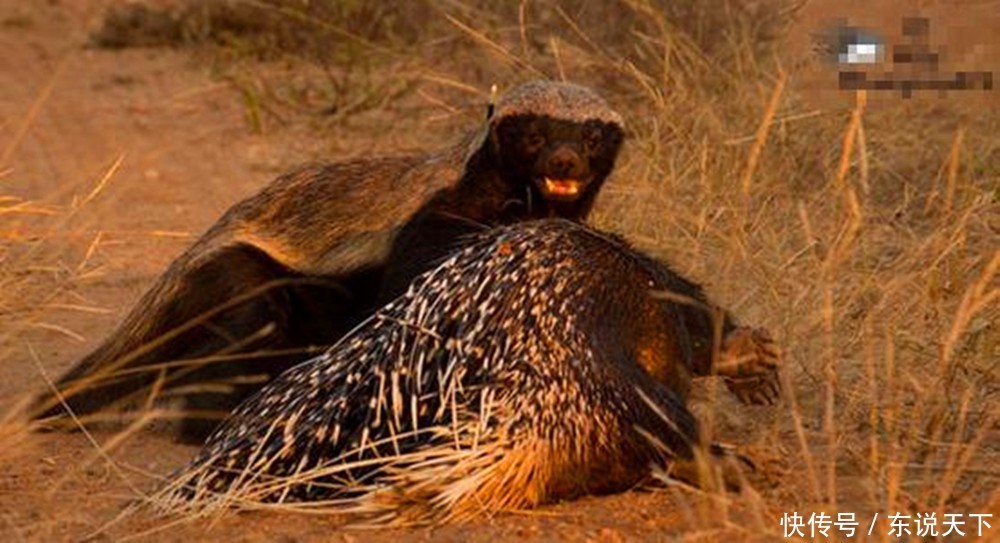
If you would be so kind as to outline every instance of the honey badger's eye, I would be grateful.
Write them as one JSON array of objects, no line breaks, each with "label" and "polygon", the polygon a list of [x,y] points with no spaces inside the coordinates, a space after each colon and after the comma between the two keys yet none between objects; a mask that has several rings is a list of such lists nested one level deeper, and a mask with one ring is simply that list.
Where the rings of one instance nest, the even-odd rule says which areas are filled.
[{"label": "honey badger's eye", "polygon": [[583,137],[583,141],[585,149],[588,153],[596,152],[601,146],[603,144],[604,136],[602,132],[599,128],[594,128],[587,131]]},{"label": "honey badger's eye", "polygon": [[510,122],[503,122],[495,129],[496,137],[500,143],[505,146],[513,145],[520,138],[520,130],[516,125]]},{"label": "honey badger's eye", "polygon": [[546,138],[542,133],[536,130],[533,130],[524,134],[524,144],[530,149],[539,149],[545,144]]}]

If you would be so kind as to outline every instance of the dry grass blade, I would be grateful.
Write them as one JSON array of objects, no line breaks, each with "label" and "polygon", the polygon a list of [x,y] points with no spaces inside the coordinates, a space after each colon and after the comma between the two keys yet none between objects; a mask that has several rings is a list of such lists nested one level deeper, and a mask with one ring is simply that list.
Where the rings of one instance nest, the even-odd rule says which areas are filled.
[{"label": "dry grass blade", "polygon": [[[440,393],[442,425],[418,425],[419,396],[410,396],[390,373],[372,381],[383,392],[377,421],[392,428],[391,440],[367,436],[364,447],[394,452],[396,459],[355,457],[363,446],[334,456],[329,464],[271,479],[258,471],[289,449],[257,450],[251,465],[235,467],[241,488],[215,493],[205,484],[212,470],[192,470],[184,482],[204,499],[204,509],[168,499],[167,476],[193,453],[148,431],[153,418],[170,426],[180,413],[155,409],[156,401],[172,401],[168,379],[134,401],[153,409],[126,421],[123,433],[32,434],[15,395],[49,384],[49,375],[106,332],[113,319],[100,313],[123,311],[152,276],[234,200],[301,161],[428,148],[481,118],[489,89],[547,75],[598,87],[625,114],[629,129],[626,155],[595,206],[594,225],[620,234],[696,281],[744,321],[778,331],[788,358],[782,376],[785,406],[776,410],[737,407],[714,381],[695,388],[694,402],[708,435],[750,447],[764,482],[738,495],[707,492],[670,479],[663,493],[594,500],[537,513],[573,511],[570,520],[488,514],[474,507],[438,520],[478,520],[483,539],[541,530],[555,538],[581,539],[621,529],[622,539],[769,540],[780,538],[778,520],[784,511],[879,513],[878,539],[889,541],[882,519],[895,512],[994,512],[1000,505],[997,433],[1000,273],[996,108],[979,107],[969,92],[902,100],[877,91],[844,94],[835,102],[815,93],[812,69],[835,78],[797,38],[854,9],[838,2],[801,2],[741,0],[687,3],[635,0],[612,4],[452,1],[433,7],[277,0],[214,3],[253,16],[227,28],[219,17],[204,20],[213,42],[200,41],[194,70],[180,41],[173,52],[149,47],[139,53],[85,47],[60,24],[87,19],[75,3],[22,3],[1,23],[13,39],[5,71],[13,85],[0,127],[0,357],[6,403],[0,420],[0,457],[38,447],[39,454],[6,465],[0,531],[27,540],[165,538],[200,540],[266,534],[303,540],[332,531],[324,515],[357,514],[363,527],[414,524],[392,507],[409,498],[345,474],[378,465],[422,491],[459,469],[474,474],[449,487],[433,505],[445,510],[482,482],[482,471],[493,461],[484,424],[460,424],[462,394],[477,394],[476,420],[496,418],[503,405],[495,393],[448,385]],[[929,45],[943,47],[940,67],[967,50],[939,29],[960,24],[964,41],[988,43],[992,13],[970,3],[958,11],[931,3],[923,7],[934,26]],[[115,367],[101,381],[227,363],[235,357],[228,352],[137,369]],[[255,83],[255,105],[268,134],[244,135],[243,106],[231,94],[233,74]],[[364,495],[295,503],[291,489],[333,480]],[[118,510],[78,505],[105,490],[143,504],[108,521]],[[404,332],[441,340],[417,318],[384,319]],[[889,20],[883,36],[898,32],[899,13],[878,5],[864,13]],[[407,453],[406,438],[432,435],[441,447]],[[123,421],[118,414],[71,418],[69,426]],[[106,486],[85,486],[70,475],[99,470]],[[423,377],[433,373],[412,349],[403,354]],[[178,514],[146,525],[150,504]],[[297,419],[290,430],[335,430]],[[669,291],[652,295],[679,304],[693,302]],[[465,528],[443,528],[435,535],[460,539]],[[227,507],[260,512],[226,519]],[[391,91],[412,78],[413,94]],[[665,466],[653,466],[654,478],[669,480]],[[260,503],[260,497],[277,493],[283,503]],[[222,389],[236,382],[222,381],[198,386]],[[404,530],[384,538],[426,535]]]},{"label": "dry grass blade", "polygon": [[740,182],[740,187],[745,198],[750,197],[752,179],[761,153],[766,143],[767,137],[771,129],[776,114],[780,106],[781,100],[787,80],[787,75],[781,71],[776,82],[756,134],[746,162]]},{"label": "dry grass blade", "polygon": [[511,52],[504,46],[491,39],[482,32],[464,23],[455,17],[449,14],[445,14],[445,18],[456,27],[479,43],[498,55],[502,59],[538,77],[544,75],[539,72],[531,65],[527,63]]}]

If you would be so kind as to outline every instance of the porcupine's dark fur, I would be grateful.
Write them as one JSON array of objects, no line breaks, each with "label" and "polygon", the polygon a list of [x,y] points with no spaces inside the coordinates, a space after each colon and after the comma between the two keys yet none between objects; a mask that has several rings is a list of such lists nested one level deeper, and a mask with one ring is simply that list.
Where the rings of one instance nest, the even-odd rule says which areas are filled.
[{"label": "porcupine's dark fur", "polygon": [[[159,495],[158,503],[175,512],[204,513],[222,505],[250,506],[259,502],[280,502],[381,515],[381,520],[415,521],[464,519],[479,513],[523,508],[587,493],[608,493],[629,488],[648,475],[651,463],[690,457],[699,440],[696,422],[685,406],[691,377],[711,373],[715,317],[700,287],[614,238],[564,220],[547,220],[501,228],[473,237],[471,244],[415,280],[404,295],[383,308],[324,355],[292,368],[240,406],[207,441],[199,456]],[[722,314],[722,333],[736,330],[731,318]]]},{"label": "porcupine's dark fur", "polygon": [[[488,121],[454,146],[421,155],[377,157],[310,167],[278,178],[259,193],[235,205],[188,250],[175,260],[105,341],[77,363],[56,385],[69,408],[79,416],[112,407],[142,406],[155,396],[177,398],[182,418],[181,439],[200,442],[217,423],[207,416],[228,413],[241,399],[302,358],[304,349],[329,346],[377,307],[403,290],[410,280],[453,249],[458,235],[483,227],[549,216],[585,220],[599,189],[613,167],[624,133],[620,116],[593,90],[569,83],[536,81],[518,86],[502,97]],[[58,397],[47,391],[37,398],[33,416],[47,419],[64,413]],[[548,178],[574,181],[580,189],[573,197],[546,192]]]}]

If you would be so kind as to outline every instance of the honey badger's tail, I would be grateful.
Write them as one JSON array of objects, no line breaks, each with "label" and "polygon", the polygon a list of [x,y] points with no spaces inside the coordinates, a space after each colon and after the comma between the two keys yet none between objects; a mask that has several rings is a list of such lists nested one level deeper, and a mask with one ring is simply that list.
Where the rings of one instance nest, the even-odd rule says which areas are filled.
[{"label": "honey badger's tail", "polygon": [[55,383],[55,388],[38,396],[31,412],[35,418],[57,419],[68,410],[77,416],[91,415],[108,408],[149,404],[158,396],[182,396],[184,401],[185,437],[201,439],[214,424],[209,418],[223,415],[251,390],[251,383],[269,379],[303,356],[299,337],[309,337],[309,307],[333,311],[347,299],[336,285],[298,275],[255,247],[242,244],[223,248],[197,260],[184,254],[164,273],[105,341],[82,359]]}]

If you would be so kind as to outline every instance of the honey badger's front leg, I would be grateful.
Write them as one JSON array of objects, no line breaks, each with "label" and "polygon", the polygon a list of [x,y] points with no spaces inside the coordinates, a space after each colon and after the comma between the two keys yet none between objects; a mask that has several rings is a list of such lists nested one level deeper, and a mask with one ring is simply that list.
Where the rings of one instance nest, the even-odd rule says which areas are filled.
[{"label": "honey badger's front leg", "polygon": [[[756,405],[777,403],[780,397],[781,386],[778,372],[782,357],[780,348],[766,329],[743,326],[734,327],[727,317],[726,326],[729,331],[724,335],[718,357],[711,365],[710,372],[699,375],[717,375],[723,379],[728,389],[743,403]],[[674,461],[670,471],[671,477],[704,488],[713,488],[717,482],[728,490],[737,490],[742,487],[747,469],[756,471],[756,464],[752,458],[740,453],[738,447],[713,441],[706,449],[695,454],[702,455],[700,459]],[[717,480],[709,475],[712,464],[718,467],[721,478]],[[703,372],[709,369],[706,365],[699,366]]]},{"label": "honey badger's front leg", "polygon": [[781,387],[778,371],[782,356],[780,348],[766,329],[741,326],[732,330],[725,336],[719,355],[713,367],[713,373],[723,378],[728,389],[744,403],[757,405],[777,403],[780,396]]}]

